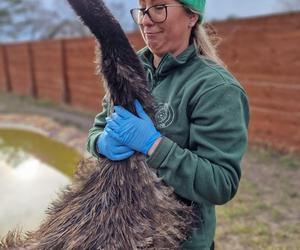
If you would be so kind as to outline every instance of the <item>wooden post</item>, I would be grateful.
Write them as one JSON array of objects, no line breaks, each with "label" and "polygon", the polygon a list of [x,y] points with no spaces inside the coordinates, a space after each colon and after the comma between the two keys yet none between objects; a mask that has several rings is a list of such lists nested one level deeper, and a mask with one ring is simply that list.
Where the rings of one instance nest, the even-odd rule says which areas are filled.
[{"label": "wooden post", "polygon": [[29,61],[29,65],[30,81],[30,87],[29,92],[31,96],[36,98],[37,96],[36,78],[35,73],[35,63],[33,50],[32,45],[33,44],[29,42],[27,46],[28,50]]},{"label": "wooden post", "polygon": [[12,91],[11,79],[10,77],[9,66],[8,59],[7,50],[5,45],[1,45],[2,52],[3,58],[3,67],[5,79],[5,91],[10,92]]},{"label": "wooden post", "polygon": [[61,63],[62,69],[61,67],[62,73],[62,102],[66,104],[69,103],[70,103],[70,98],[69,85],[69,81],[67,72],[68,70],[66,54],[66,45],[64,40],[60,40],[61,56]]}]

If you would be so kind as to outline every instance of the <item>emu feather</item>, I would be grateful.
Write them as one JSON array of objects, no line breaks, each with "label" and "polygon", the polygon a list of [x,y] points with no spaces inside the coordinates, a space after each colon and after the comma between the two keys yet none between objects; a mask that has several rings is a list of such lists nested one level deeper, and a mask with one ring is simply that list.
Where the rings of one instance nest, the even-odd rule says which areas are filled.
[{"label": "emu feather", "polygon": [[[53,202],[47,212],[47,216],[45,220],[36,231],[27,233],[23,237],[20,232],[9,233],[0,243],[0,249],[37,250],[62,249],[66,250],[85,249],[125,250],[138,249],[180,249],[180,243],[184,240],[194,218],[192,208],[178,201],[173,193],[172,189],[166,186],[147,165],[143,155],[137,153],[129,159],[121,161],[111,161],[102,157],[96,162],[92,160],[85,160],[78,166],[74,181],[65,191],[61,193],[57,201]],[[146,112],[153,118],[154,114],[151,95],[148,89],[142,66],[119,24],[110,13],[101,0],[67,0],[81,19],[90,29],[99,43],[102,51],[98,54],[99,68],[106,80],[107,95],[110,99],[112,105],[121,105],[133,112],[133,100],[138,99],[142,104]]]}]

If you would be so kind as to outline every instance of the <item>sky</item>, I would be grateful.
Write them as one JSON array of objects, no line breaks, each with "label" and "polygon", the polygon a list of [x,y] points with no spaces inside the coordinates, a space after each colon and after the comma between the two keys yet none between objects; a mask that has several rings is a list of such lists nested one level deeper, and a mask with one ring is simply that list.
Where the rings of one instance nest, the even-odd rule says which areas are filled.
[{"label": "sky", "polygon": [[206,17],[208,20],[215,19],[225,19],[232,16],[237,17],[247,17],[254,16],[271,14],[275,12],[279,12],[282,8],[282,0],[254,0],[250,1],[232,0],[222,0],[224,1],[216,0],[208,0],[206,6]]}]

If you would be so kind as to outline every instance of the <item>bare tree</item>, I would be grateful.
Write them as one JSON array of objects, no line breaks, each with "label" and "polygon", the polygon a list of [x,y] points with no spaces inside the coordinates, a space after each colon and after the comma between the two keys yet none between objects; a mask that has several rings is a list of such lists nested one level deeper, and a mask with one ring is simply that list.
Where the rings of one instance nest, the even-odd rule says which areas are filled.
[{"label": "bare tree", "polygon": [[286,11],[300,11],[300,0],[284,0],[281,4],[282,8]]},{"label": "bare tree", "polygon": [[24,12],[23,4],[23,0],[2,0],[0,3],[0,40],[1,40],[5,37],[11,37],[13,38],[17,36],[17,32],[13,29],[14,23],[15,25],[14,15],[19,14]]},{"label": "bare tree", "polygon": [[[50,39],[68,37],[79,37],[91,35],[89,31],[76,17],[66,0],[48,0],[46,5],[46,1],[28,0],[0,0],[0,42],[27,40]],[[137,27],[131,19],[125,2],[121,0],[109,0],[107,4],[113,14],[119,22],[124,30],[135,30]]]},{"label": "bare tree", "polygon": [[66,2],[62,0],[55,2],[55,9],[51,10],[46,8],[43,2],[34,0],[1,0],[0,5],[0,42],[24,40],[28,40],[47,39],[63,37],[85,36],[91,33],[78,21],[74,18],[74,14]]},{"label": "bare tree", "polygon": [[47,27],[41,35],[41,38],[50,39],[56,38],[77,37],[87,36],[91,35],[89,30],[77,19],[75,14],[71,8],[66,0],[58,0],[60,1],[55,0],[55,12],[57,16],[57,18],[52,20],[51,21]]},{"label": "bare tree", "polygon": [[130,15],[129,8],[127,0],[126,2],[121,0],[112,0],[108,1],[107,5],[114,16],[119,22],[121,25],[124,31],[130,31],[138,29],[138,27],[133,21]]}]

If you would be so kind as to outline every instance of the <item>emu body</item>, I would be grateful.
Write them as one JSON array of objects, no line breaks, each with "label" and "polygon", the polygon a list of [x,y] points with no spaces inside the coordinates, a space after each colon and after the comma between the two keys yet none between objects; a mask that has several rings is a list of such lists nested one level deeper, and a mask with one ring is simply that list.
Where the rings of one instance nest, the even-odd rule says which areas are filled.
[{"label": "emu body", "polygon": [[[73,182],[48,209],[46,219],[36,231],[30,232],[23,236],[19,232],[9,233],[0,244],[0,249],[38,250],[61,249],[67,250],[84,249],[126,250],[137,249],[179,249],[180,243],[184,240],[194,218],[191,206],[187,206],[177,200],[171,188],[166,187],[146,163],[143,155],[137,153],[129,159],[121,161],[113,161],[103,158],[98,159],[98,161],[86,160],[79,165]],[[134,112],[132,101],[137,98],[143,105],[145,110],[150,116],[154,117],[152,100],[141,64],[120,26],[101,0],[68,0],[85,25],[89,27],[100,45],[102,51],[98,55],[99,68],[106,81],[107,94],[112,105],[118,104]]]}]

